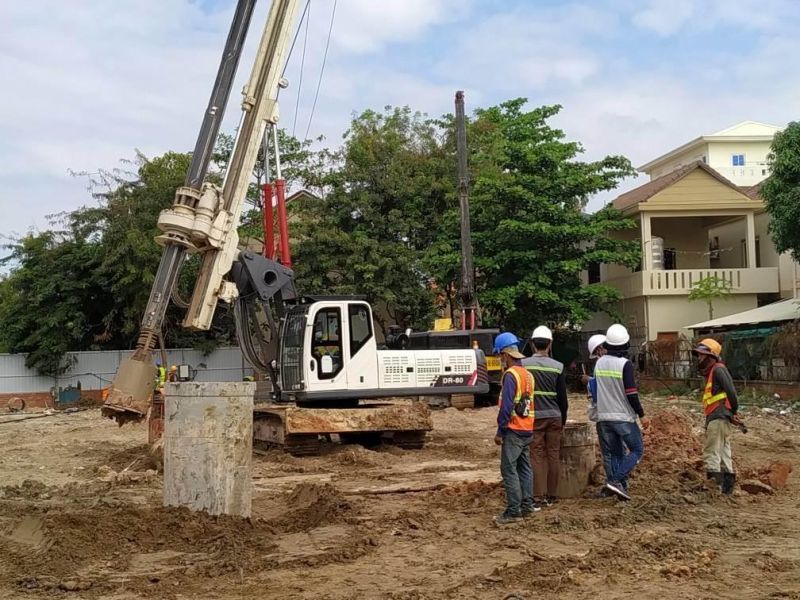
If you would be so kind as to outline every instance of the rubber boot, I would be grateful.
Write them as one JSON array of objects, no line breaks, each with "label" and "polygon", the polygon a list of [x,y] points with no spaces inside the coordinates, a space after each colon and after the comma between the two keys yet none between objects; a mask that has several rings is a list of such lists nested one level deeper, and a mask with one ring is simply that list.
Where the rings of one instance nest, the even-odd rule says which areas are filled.
[{"label": "rubber boot", "polygon": [[722,489],[724,480],[723,479],[723,472],[715,472],[707,471],[707,480],[713,480],[719,487],[721,491]]},{"label": "rubber boot", "polygon": [[732,495],[734,488],[736,477],[735,473],[722,473],[723,480],[721,490],[723,494],[728,496]]}]

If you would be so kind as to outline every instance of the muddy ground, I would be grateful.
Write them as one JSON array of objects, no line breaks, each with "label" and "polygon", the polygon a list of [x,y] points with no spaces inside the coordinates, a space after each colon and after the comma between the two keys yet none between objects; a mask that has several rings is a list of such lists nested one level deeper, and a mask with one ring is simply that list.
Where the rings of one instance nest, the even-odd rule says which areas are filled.
[{"label": "muddy ground", "polygon": [[[701,418],[690,403],[650,400],[644,405],[655,418],[646,438],[647,454],[632,484],[633,501],[627,503],[591,497],[565,500],[521,523],[498,529],[491,520],[504,506],[498,471],[499,450],[493,444],[495,409],[435,412],[435,430],[423,451],[333,445],[319,458],[293,458],[276,451],[255,455],[253,519],[219,518],[160,507],[161,480],[145,454],[146,428],[141,425],[118,428],[95,410],[0,425],[0,598],[217,599],[421,599],[586,598],[733,599],[800,598],[800,478],[796,471],[774,495],[752,495],[739,490],[730,500],[705,486],[700,460]],[[734,452],[740,472],[769,482],[769,472],[757,469],[777,459],[800,465],[800,419],[793,415],[768,415],[755,408],[745,413],[751,432],[735,435]],[[422,492],[396,493],[398,488],[428,489]]]}]

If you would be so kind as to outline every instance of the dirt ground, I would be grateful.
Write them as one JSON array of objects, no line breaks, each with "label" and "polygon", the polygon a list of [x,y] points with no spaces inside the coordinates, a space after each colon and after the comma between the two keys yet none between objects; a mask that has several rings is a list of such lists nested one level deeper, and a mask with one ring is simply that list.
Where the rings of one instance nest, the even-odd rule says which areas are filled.
[{"label": "dirt ground", "polygon": [[[495,409],[436,411],[429,443],[421,451],[334,445],[318,458],[294,458],[275,451],[254,456],[254,503],[252,519],[221,518],[160,507],[161,481],[146,453],[146,426],[118,427],[92,410],[0,425],[0,598],[215,599],[506,599],[592,598],[727,599],[800,599],[800,476],[793,472],[786,486],[772,494],[754,495],[738,490],[732,499],[706,487],[700,460],[701,420],[694,403],[650,399],[644,405],[655,418],[646,436],[646,456],[631,484],[632,502],[595,498],[596,485],[583,498],[566,499],[520,523],[499,529],[491,520],[504,506],[499,480],[499,449],[493,445]],[[800,417],[765,413],[754,407],[745,413],[751,432],[735,434],[734,451],[741,478],[756,477],[779,486],[762,467],[777,459],[800,465]],[[581,419],[582,400],[575,401],[574,418]],[[398,493],[398,488],[423,488],[422,492]]]}]

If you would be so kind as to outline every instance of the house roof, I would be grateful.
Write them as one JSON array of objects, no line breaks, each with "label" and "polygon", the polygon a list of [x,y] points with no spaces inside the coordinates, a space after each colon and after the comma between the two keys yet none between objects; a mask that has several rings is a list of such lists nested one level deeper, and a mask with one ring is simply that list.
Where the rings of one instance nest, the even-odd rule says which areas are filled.
[{"label": "house roof", "polygon": [[641,166],[637,170],[641,172],[649,172],[655,167],[693,148],[708,142],[733,141],[771,141],[777,131],[782,131],[781,127],[754,121],[744,121],[730,127],[710,134],[702,135],[656,158]]},{"label": "house roof", "polygon": [[701,330],[723,328],[764,323],[773,323],[791,321],[800,318],[800,301],[796,299],[788,299],[763,306],[758,308],[727,316],[687,326],[688,329]]},{"label": "house roof", "polygon": [[613,202],[613,207],[620,211],[644,202],[682,179],[697,169],[701,169],[721,183],[753,199],[759,199],[757,194],[751,197],[745,190],[750,188],[741,188],[701,161],[691,163],[633,189],[617,197]]}]

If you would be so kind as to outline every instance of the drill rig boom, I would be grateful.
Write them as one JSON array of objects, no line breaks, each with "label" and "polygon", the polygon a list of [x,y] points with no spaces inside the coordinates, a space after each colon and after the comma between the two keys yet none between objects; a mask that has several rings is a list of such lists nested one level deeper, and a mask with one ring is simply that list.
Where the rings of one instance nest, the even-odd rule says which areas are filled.
[{"label": "drill rig boom", "polygon": [[289,35],[297,10],[298,0],[273,0],[249,82],[243,91],[242,116],[222,189],[204,180],[256,0],[239,0],[221,62],[214,88],[198,139],[185,185],[177,190],[173,206],[160,214],[158,226],[162,233],[157,240],[164,248],[143,320],[137,348],[133,356],[122,364],[112,384],[103,412],[121,422],[142,419],[146,414],[155,373],[151,355],[159,336],[169,300],[175,291],[176,282],[187,253],[202,253],[202,265],[183,326],[201,330],[209,330],[218,300],[233,302],[237,295],[236,284],[224,280],[238,253],[238,225],[260,142],[267,124],[276,124],[278,119],[277,91],[280,84]]}]

